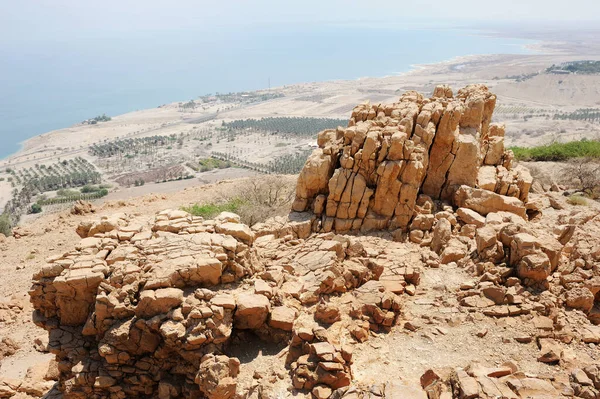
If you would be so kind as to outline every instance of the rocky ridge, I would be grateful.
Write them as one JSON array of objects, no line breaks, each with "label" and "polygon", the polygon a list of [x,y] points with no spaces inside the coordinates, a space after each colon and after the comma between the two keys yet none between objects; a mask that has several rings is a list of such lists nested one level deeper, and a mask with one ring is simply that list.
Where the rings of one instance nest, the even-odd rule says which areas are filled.
[{"label": "rocky ridge", "polygon": [[513,153],[504,149],[504,126],[490,123],[497,98],[483,85],[471,85],[459,90],[455,98],[449,86],[438,86],[429,100],[414,91],[406,92],[395,104],[362,104],[353,110],[348,127],[320,132],[318,136],[318,147],[309,158],[300,174],[293,209],[298,212],[311,211],[318,218],[312,230],[329,232],[368,231],[389,229],[407,231],[419,208],[432,200],[444,200],[457,206],[471,209],[485,216],[491,212],[503,210],[525,217],[532,177],[525,168],[513,165]]},{"label": "rocky ridge", "polygon": [[[48,349],[56,355],[59,374],[52,395],[68,398],[182,397],[233,398],[311,397],[322,398],[383,398],[570,397],[597,398],[600,392],[597,347],[600,343],[600,211],[596,208],[572,209],[559,194],[536,191],[527,170],[512,165],[511,153],[503,149],[502,128],[489,123],[496,98],[482,86],[469,86],[453,98],[449,87],[438,87],[431,101],[409,92],[392,106],[361,105],[354,110],[350,128],[319,133],[319,149],[311,156],[298,180],[295,213],[250,227],[240,223],[238,215],[226,213],[208,221],[177,210],[165,210],[154,215],[120,214],[82,221],[76,231],[83,239],[73,250],[52,258],[35,276],[30,294],[36,323],[49,331]],[[521,345],[532,360],[523,371],[512,359],[488,366],[464,360],[445,367],[423,370],[419,383],[396,377],[371,383],[356,375],[374,367],[361,358],[369,343],[387,335],[429,340],[434,348],[441,337],[478,323],[504,329],[500,344]],[[242,347],[256,345],[254,338],[277,345],[278,351],[268,369],[248,375],[248,363],[232,354]],[[440,287],[422,283],[424,276],[441,275],[448,281]],[[471,339],[487,340],[493,333],[480,328]],[[445,158],[452,158],[443,174],[433,159]],[[399,172],[392,179],[384,178],[388,165]],[[493,168],[494,186],[483,183]],[[392,157],[401,141],[402,158]],[[387,364],[390,357],[382,352],[379,360]]]}]

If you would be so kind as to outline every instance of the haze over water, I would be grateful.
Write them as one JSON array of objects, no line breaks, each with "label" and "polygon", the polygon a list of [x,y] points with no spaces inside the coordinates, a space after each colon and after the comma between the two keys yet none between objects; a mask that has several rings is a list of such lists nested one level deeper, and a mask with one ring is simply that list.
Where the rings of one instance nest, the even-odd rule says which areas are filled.
[{"label": "haze over water", "polygon": [[303,82],[390,75],[411,70],[411,65],[438,62],[458,56],[474,54],[526,53],[524,46],[532,41],[480,36],[466,30],[416,30],[312,26],[314,27],[230,32],[201,32],[137,33],[126,37],[82,38],[74,37],[66,41],[40,41],[24,43],[3,42],[0,46],[0,159],[17,151],[20,142],[36,135],[75,124],[103,113],[112,116],[176,101],[186,101],[208,93],[252,90],[266,88],[270,79],[272,87]]}]

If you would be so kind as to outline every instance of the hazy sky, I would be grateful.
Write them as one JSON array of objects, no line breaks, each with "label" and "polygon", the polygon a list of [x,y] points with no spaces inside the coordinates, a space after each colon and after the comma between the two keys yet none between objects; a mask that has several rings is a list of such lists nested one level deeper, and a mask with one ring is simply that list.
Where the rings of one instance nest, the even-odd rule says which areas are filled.
[{"label": "hazy sky", "polygon": [[34,0],[0,0],[0,40],[5,42],[32,39],[67,39],[77,35],[86,36],[111,36],[129,32],[186,30],[191,28],[211,30],[226,28],[232,30],[269,25],[341,23],[359,23],[370,24],[382,22],[389,26],[410,27],[412,22],[419,24],[444,22],[462,24],[479,21],[483,22],[496,20],[529,23],[544,23],[551,26],[556,21],[582,22],[600,18],[600,0],[454,0],[371,0],[305,0],[301,1],[287,0],[142,0]]}]

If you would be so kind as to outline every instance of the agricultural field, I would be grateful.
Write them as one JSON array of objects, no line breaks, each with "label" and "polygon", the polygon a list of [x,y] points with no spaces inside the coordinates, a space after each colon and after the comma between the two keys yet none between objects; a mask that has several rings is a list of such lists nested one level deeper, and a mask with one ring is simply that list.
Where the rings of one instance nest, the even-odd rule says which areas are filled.
[{"label": "agricultural field", "polygon": [[581,61],[576,61],[561,63],[563,64],[553,65],[546,69],[546,73],[557,73],[562,74],[566,73],[581,74],[600,74],[600,61],[586,60]]},{"label": "agricultural field", "polygon": [[[50,165],[36,163],[33,167],[18,169],[7,168],[5,172],[10,175],[5,179],[12,185],[12,196],[5,206],[3,212],[14,224],[20,219],[21,215],[38,211],[38,207],[32,208],[32,203],[38,200],[45,201],[50,201],[45,193],[60,192],[66,189],[81,187],[88,187],[85,194],[97,198],[108,193],[108,190],[99,188],[95,189],[92,185],[99,185],[102,180],[102,175],[89,161],[81,157],[60,161]],[[66,194],[60,202],[71,202],[81,198]],[[56,197],[62,197],[59,193]]]},{"label": "agricultural field", "polygon": [[224,122],[222,126],[230,131],[239,131],[246,130],[264,132],[268,132],[272,134],[291,135],[295,135],[303,137],[307,136],[314,137],[316,132],[327,129],[331,129],[340,126],[347,126],[347,120],[340,119],[324,118],[292,117],[271,117],[267,118],[257,119],[235,120],[227,123]]}]

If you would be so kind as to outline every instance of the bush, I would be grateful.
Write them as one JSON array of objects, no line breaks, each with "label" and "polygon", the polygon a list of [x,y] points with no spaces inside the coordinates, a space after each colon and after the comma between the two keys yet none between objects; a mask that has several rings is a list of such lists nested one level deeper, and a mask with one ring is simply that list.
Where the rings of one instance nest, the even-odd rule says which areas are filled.
[{"label": "bush", "polygon": [[576,187],[587,196],[592,198],[596,198],[600,190],[600,160],[591,158],[582,158],[571,161],[565,171],[565,176],[575,183],[576,181]]},{"label": "bush", "polygon": [[33,214],[37,214],[42,212],[42,206],[37,203],[35,203],[31,206],[30,211]]},{"label": "bush", "polygon": [[229,212],[237,213],[241,207],[244,203],[244,201],[236,197],[229,200],[223,203],[210,203],[199,205],[201,204],[195,204],[189,207],[182,207],[181,209],[195,216],[200,216],[208,219],[216,216],[222,212],[226,211]]},{"label": "bush", "polygon": [[100,189],[99,187],[91,185],[86,185],[80,189],[80,192],[83,193],[91,193],[99,191]]},{"label": "bush", "polygon": [[576,158],[600,158],[600,141],[593,141],[582,139],[583,140],[564,143],[554,143],[547,145],[532,147],[511,147],[516,159],[526,161],[564,161]]},{"label": "bush", "polygon": [[579,195],[572,195],[568,197],[567,202],[572,205],[580,206],[584,206],[588,204],[587,201],[583,196]]},{"label": "bush", "polygon": [[278,176],[268,176],[249,180],[238,184],[234,193],[224,196],[221,202],[202,204],[198,204],[182,209],[196,216],[201,216],[207,218],[211,218],[224,211],[232,212],[239,215],[242,222],[250,226],[266,220],[271,217],[288,215],[295,190],[295,180],[289,178]]},{"label": "bush", "polygon": [[0,215],[0,234],[4,234],[7,238],[8,237],[12,235],[12,228],[10,220],[8,214],[4,214]]}]

